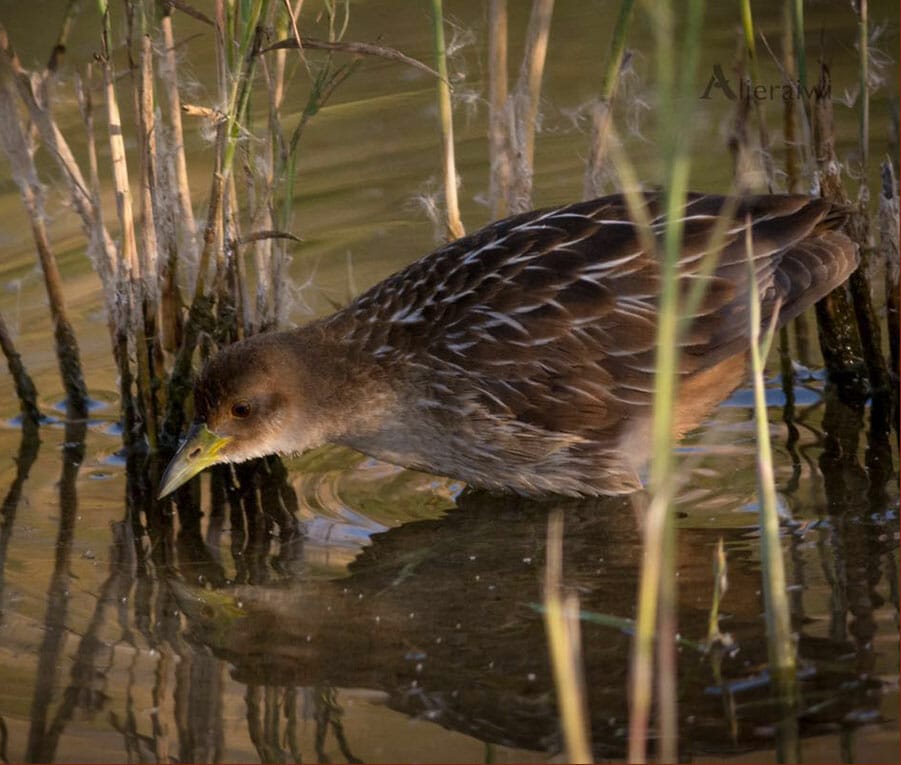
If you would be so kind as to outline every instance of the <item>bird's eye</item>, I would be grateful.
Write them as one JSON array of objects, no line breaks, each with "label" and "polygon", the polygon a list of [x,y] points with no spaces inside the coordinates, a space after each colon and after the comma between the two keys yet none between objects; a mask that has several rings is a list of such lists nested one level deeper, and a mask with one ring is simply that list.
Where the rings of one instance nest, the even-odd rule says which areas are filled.
[{"label": "bird's eye", "polygon": [[241,419],[247,418],[251,412],[251,405],[243,400],[232,405],[231,410],[231,414],[234,418]]}]

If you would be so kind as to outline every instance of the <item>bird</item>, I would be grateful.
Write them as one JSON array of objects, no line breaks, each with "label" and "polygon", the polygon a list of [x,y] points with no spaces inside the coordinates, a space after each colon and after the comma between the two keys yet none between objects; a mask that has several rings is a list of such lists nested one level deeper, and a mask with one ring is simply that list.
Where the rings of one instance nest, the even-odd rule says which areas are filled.
[{"label": "bird", "polygon": [[[586,496],[630,494],[642,489],[642,474],[651,453],[658,309],[662,278],[660,246],[667,222],[661,190],[639,193],[647,218],[639,227],[623,194],[514,215],[440,247],[369,289],[336,313],[291,330],[260,333],[223,348],[206,363],[194,386],[195,421],[161,479],[161,498],[211,464],[239,462],[274,453],[299,453],[327,443],[343,445],[396,465],[460,480],[472,487],[531,496]],[[858,265],[857,247],[842,230],[849,209],[816,197],[773,194],[736,197],[690,193],[681,210],[682,235],[677,267],[679,294],[684,297],[701,281],[702,296],[679,337],[674,433],[676,439],[699,425],[711,410],[743,382],[750,340],[749,297],[752,259],[763,327],[785,323],[841,285]],[[705,265],[712,247],[719,249],[712,271]]]}]

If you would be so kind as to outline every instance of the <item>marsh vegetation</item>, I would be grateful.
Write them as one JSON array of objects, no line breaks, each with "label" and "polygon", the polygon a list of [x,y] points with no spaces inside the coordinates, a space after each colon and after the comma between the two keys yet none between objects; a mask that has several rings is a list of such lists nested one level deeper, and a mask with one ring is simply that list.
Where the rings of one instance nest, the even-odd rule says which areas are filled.
[{"label": "marsh vegetation", "polygon": [[[887,3],[823,6],[791,0],[767,8],[663,4],[446,3],[230,2],[59,3],[54,13],[0,3],[0,248],[0,343],[12,373],[1,381],[0,478],[6,492],[0,517],[0,753],[4,760],[78,760],[107,750],[136,761],[260,759],[270,761],[414,759],[521,760],[615,758],[672,760],[763,751],[788,761],[826,757],[852,761],[896,755],[898,700],[898,189],[897,7]],[[164,501],[156,498],[160,475],[192,416],[192,375],[215,350],[242,337],[322,316],[435,245],[507,214],[623,189],[639,226],[646,219],[638,189],[660,185],[674,211],[691,188],[737,194],[772,191],[813,192],[854,208],[849,232],[861,248],[862,266],[848,284],[784,329],[753,337],[753,378],[681,445],[671,443],[677,341],[696,296],[676,289],[679,220],[646,235],[665,267],[660,309],[654,457],[645,512],[619,500],[538,503],[471,493],[452,480],[398,470],[337,448],[214,469]]]}]

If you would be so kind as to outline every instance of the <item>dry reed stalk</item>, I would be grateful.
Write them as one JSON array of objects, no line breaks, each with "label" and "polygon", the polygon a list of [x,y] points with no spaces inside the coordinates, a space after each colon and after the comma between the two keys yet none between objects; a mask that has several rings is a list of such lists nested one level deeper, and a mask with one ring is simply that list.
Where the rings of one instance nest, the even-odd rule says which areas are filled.
[{"label": "dry reed stalk", "polygon": [[[868,272],[870,228],[868,212],[868,190],[861,184],[858,202],[847,226],[847,232],[859,247],[860,266],[849,278],[847,292],[844,288],[835,291],[817,305],[821,344],[828,369],[839,376],[854,375],[854,370],[864,362],[873,391],[884,392],[888,390],[888,375],[881,347],[881,327],[875,313],[866,276]],[[842,182],[839,162],[835,154],[830,74],[827,66],[822,62],[820,81],[815,93],[814,114],[815,153],[820,172],[822,196],[849,207],[850,201]]]},{"label": "dry reed stalk", "polygon": [[[149,363],[150,381],[154,378],[155,355],[159,350],[157,342],[157,329],[162,322],[159,294],[158,231],[157,207],[162,207],[162,202],[157,201],[160,194],[157,172],[157,128],[154,105],[152,40],[148,34],[142,34],[140,39],[139,74],[137,81],[137,122],[139,133],[139,153],[141,202],[140,208],[142,219],[139,256],[142,260],[142,273],[145,277],[141,280],[140,289]],[[152,423],[149,428],[153,433],[152,444],[156,443],[155,431],[158,413],[153,394],[153,411],[148,415]]]},{"label": "dry reed stalk", "polygon": [[[303,4],[303,0],[297,0],[297,5],[295,9],[291,5],[290,0],[283,0],[284,8],[287,16],[290,21],[290,26],[293,37],[297,44],[300,58],[306,69],[309,76],[312,80],[313,75],[306,57],[303,50],[303,41],[297,23],[297,18],[299,15]],[[281,63],[282,75],[281,79],[283,80],[283,71],[285,59],[285,51],[280,51],[278,55],[278,59]],[[273,91],[276,103],[280,106],[282,93],[281,89],[277,91]],[[286,35],[285,24],[276,31]]]},{"label": "dry reed stalk", "polygon": [[[863,354],[860,338],[857,333],[847,290],[844,286],[817,303],[816,309],[820,342],[827,370],[837,379],[850,376],[855,379],[858,371],[863,365]],[[834,148],[833,114],[831,98],[831,79],[827,66],[822,63],[819,82],[815,92],[813,111],[814,117],[813,122],[814,152],[819,170],[819,176],[822,195],[826,198],[847,205],[849,201],[841,183],[840,168]]]},{"label": "dry reed stalk", "polygon": [[[272,197],[271,193],[275,183],[274,169],[277,149],[270,131],[267,150],[258,154],[257,165],[264,161],[265,165],[259,169],[262,189],[257,189],[251,166],[245,162],[245,174],[247,178],[247,200],[251,213],[251,230],[270,230],[274,228]],[[261,237],[253,241],[253,252],[256,277],[256,286],[252,324],[258,331],[270,328],[275,325],[273,306],[275,288],[273,278],[275,274],[273,240],[268,237]]]},{"label": "dry reed stalk", "polygon": [[21,69],[14,57],[11,61],[15,74],[19,95],[26,107],[33,126],[51,155],[56,161],[68,188],[72,207],[80,219],[85,236],[90,243],[89,253],[102,285],[108,325],[115,357],[121,373],[123,363],[127,363],[127,356],[120,359],[117,352],[116,329],[121,311],[117,297],[116,247],[104,225],[100,201],[96,148],[93,134],[90,89],[83,87],[81,79],[77,80],[78,101],[87,132],[87,143],[90,173],[90,187],[86,182],[70,148],[47,105],[39,102],[28,73]]},{"label": "dry reed stalk", "polygon": [[[86,237],[98,244],[96,267],[105,287],[109,287],[115,270],[115,246],[107,231],[103,228],[98,200],[92,195],[70,148],[49,110],[38,99],[33,89],[28,73],[22,69],[14,57],[10,57],[9,61],[14,72],[19,95],[28,110],[29,117],[50,154],[56,161],[68,184],[72,206],[81,220]],[[108,301],[112,296],[107,294]]]},{"label": "dry reed stalk", "polygon": [[[153,371],[147,343],[153,339],[148,334],[147,319],[152,310],[144,310],[145,283],[156,280],[156,273],[146,273],[138,248],[134,219],[134,213],[121,118],[115,86],[115,76],[110,55],[110,24],[109,9],[104,1],[102,33],[102,52],[101,60],[107,116],[107,125],[117,211],[122,235],[119,261],[120,289],[124,289],[127,296],[125,311],[130,334],[133,340],[137,364],[138,399],[143,411],[143,426],[152,450],[158,447],[157,416],[153,393]],[[146,134],[142,132],[138,139],[144,161]]]},{"label": "dry reed stalk", "polygon": [[433,31],[436,66],[439,76],[437,85],[439,114],[443,153],[443,169],[447,235],[450,240],[461,238],[465,233],[460,217],[457,193],[458,178],[456,169],[452,109],[447,67],[442,0],[432,0]]},{"label": "dry reed stalk", "polygon": [[512,120],[510,126],[510,138],[513,160],[509,205],[510,212],[517,213],[528,211],[531,207],[535,133],[539,110],[540,93],[554,3],[554,0],[533,0],[527,31],[526,45],[516,86],[513,93]]},{"label": "dry reed stalk", "polygon": [[347,53],[356,56],[370,56],[382,58],[411,66],[434,77],[439,78],[439,73],[419,60],[406,55],[395,49],[385,46],[350,41],[334,40],[327,41],[308,37],[301,37],[299,42],[292,37],[262,48],[259,52],[263,54],[282,49],[300,49],[323,50],[331,52]]},{"label": "dry reed stalk", "polygon": [[[751,107],[749,93],[745,89],[736,100],[734,116],[731,122],[727,145],[733,159],[733,183],[744,193],[749,193],[754,184],[752,171],[754,164],[751,153],[748,135],[748,125]],[[741,81],[746,75],[745,61],[743,56],[739,54],[736,66],[738,77]]]},{"label": "dry reed stalk", "polygon": [[[781,59],[774,55],[766,41],[766,37],[761,38],[782,75],[783,85],[787,85],[788,97],[783,100],[783,148],[786,191],[790,193],[796,193],[802,188],[801,167],[802,152],[810,145],[810,141],[799,141],[799,131],[809,137],[809,125],[802,101],[795,97],[796,63],[794,47],[792,0],[784,0],[782,26],[782,50]],[[808,319],[804,313],[794,318],[791,323],[795,339],[797,356],[804,365],[810,365],[810,335]],[[787,329],[780,330],[780,337],[787,343]]]},{"label": "dry reed stalk", "polygon": [[75,19],[81,8],[80,0],[68,0],[58,35],[44,71],[37,79],[37,89],[40,101],[48,109],[52,99],[52,87],[56,81],[56,77],[65,54],[69,35],[74,24]]},{"label": "dry reed stalk", "polygon": [[38,427],[41,417],[37,402],[37,391],[32,379],[25,368],[20,355],[17,351],[11,335],[3,318],[0,314],[0,348],[7,360],[8,366],[20,404],[20,408],[23,420],[23,427]]},{"label": "dry reed stalk", "polygon": [[773,60],[782,73],[783,84],[790,86],[793,96],[786,101],[787,106],[793,106],[794,133],[786,132],[786,136],[793,135],[792,147],[801,167],[798,172],[802,184],[812,185],[816,162],[812,152],[814,143],[812,134],[811,107],[807,88],[806,61],[806,53],[804,35],[803,0],[784,0],[783,15],[784,46],[783,51],[784,64],[770,49],[765,37],[761,36],[762,41],[768,49]]},{"label": "dry reed stalk", "polygon": [[506,216],[511,179],[511,164],[509,134],[507,51],[508,23],[506,0],[490,0],[488,26],[488,77],[489,109],[488,141],[490,173],[489,202],[493,219],[499,219]]},{"label": "dry reed stalk", "polygon": [[885,267],[885,297],[891,364],[891,368],[895,378],[892,388],[896,396],[898,391],[899,361],[899,349],[901,349],[901,333],[899,333],[899,277],[901,277],[901,262],[899,262],[899,202],[898,189],[891,160],[886,158],[881,167],[882,180],[878,214],[878,251]]},{"label": "dry reed stalk", "polygon": [[[257,164],[266,163],[257,170],[261,188],[257,189],[254,171],[249,162],[245,162],[245,173],[248,179],[248,201],[251,212],[251,230],[270,230],[275,228],[273,193],[276,186],[275,168],[284,154],[284,138],[280,124],[279,113],[284,94],[285,69],[288,50],[280,50],[275,53],[274,64],[270,66],[266,57],[261,57],[261,64],[268,97],[268,130],[264,147],[258,154]],[[274,326],[274,291],[282,288],[275,286],[274,278],[276,274],[274,259],[282,254],[270,238],[263,237],[253,242],[254,263],[257,278],[253,317],[253,324],[258,331]],[[284,6],[271,5],[268,23],[278,37],[287,34],[289,22],[296,38],[300,37],[296,24],[296,17],[289,0],[285,0]]]},{"label": "dry reed stalk", "polygon": [[246,291],[246,277],[243,261],[240,255],[240,246],[242,241],[239,216],[240,207],[238,201],[235,177],[234,173],[229,177],[226,213],[223,217],[222,254],[225,261],[222,265],[217,305],[220,321],[220,331],[228,332],[230,341],[240,340],[250,332],[250,321]]},{"label": "dry reed stalk", "polygon": [[859,145],[861,168],[861,177],[865,180],[867,175],[869,132],[869,73],[868,0],[857,0],[858,28],[859,78],[859,93],[860,103],[859,126]]},{"label": "dry reed stalk", "polygon": [[798,81],[800,85],[800,91],[802,95],[802,104],[807,112],[807,105],[806,86],[807,81],[806,72],[806,49],[804,36],[805,32],[803,6],[803,0],[788,0],[791,4],[791,11],[793,44],[797,66]]},{"label": "dry reed stalk", "polygon": [[590,199],[599,196],[602,192],[602,171],[609,139],[612,104],[618,86],[628,31],[634,0],[623,0],[611,40],[611,44],[601,86],[601,95],[592,108],[591,127],[591,137],[589,143],[589,152],[584,179],[583,198]]},{"label": "dry reed stalk", "polygon": [[[796,147],[796,112],[798,104],[794,96],[795,92],[794,88],[788,88],[789,96],[783,100],[783,137],[784,167],[787,181],[786,190],[790,193],[796,192],[800,187],[800,181]],[[785,0],[783,7],[782,46],[782,58],[783,78],[785,82],[791,83],[796,72],[791,19],[791,5],[794,0]]]},{"label": "dry reed stalk", "polygon": [[67,417],[71,420],[83,420],[87,415],[87,391],[84,381],[76,336],[68,318],[62,281],[56,260],[52,252],[44,223],[45,219],[42,190],[29,141],[21,125],[16,101],[15,74],[5,34],[0,28],[0,142],[9,162],[12,177],[19,189],[30,223],[44,280],[53,322],[57,359],[67,399]]},{"label": "dry reed stalk", "polygon": [[188,255],[192,257],[196,256],[196,229],[191,201],[191,195],[184,144],[184,134],[181,116],[181,103],[178,85],[178,69],[175,51],[175,44],[171,13],[167,9],[160,21],[163,44],[163,48],[158,69],[158,75],[163,84],[166,95],[166,112],[172,134],[178,208],[184,235],[180,245],[186,248]]},{"label": "dry reed stalk", "polygon": [[[119,375],[119,392],[123,423],[123,443],[128,448],[135,436],[136,409],[132,391],[132,375],[128,352],[127,317],[127,309],[117,297],[122,293],[115,262],[115,246],[105,228],[100,201],[100,186],[93,118],[93,104],[91,96],[91,84],[93,80],[93,66],[88,64],[85,79],[76,78],[76,94],[85,129],[90,177],[90,217],[83,217],[83,225],[90,230],[86,233],[91,243],[90,248],[95,254],[92,261],[102,283],[113,355]],[[76,196],[81,185],[77,182],[70,182],[71,195]],[[78,166],[74,164],[72,172],[80,173]]]},{"label": "dry reed stalk", "polygon": [[[75,79],[77,101],[85,130],[85,136],[90,182],[87,208],[87,214],[82,214],[82,220],[93,249],[99,253],[95,258],[95,267],[103,285],[108,311],[115,301],[111,299],[113,290],[115,246],[104,226],[100,197],[100,184],[93,114],[93,102],[91,94],[91,85],[93,78],[93,66],[89,63],[86,68],[85,77],[77,75]],[[77,197],[84,186],[84,181],[77,178],[69,184],[73,197]],[[80,170],[72,159],[70,173],[77,173],[80,177]],[[110,320],[114,315],[110,312]]]},{"label": "dry reed stalk", "polygon": [[133,210],[121,118],[115,88],[115,78],[110,57],[109,32],[109,8],[104,9],[103,52],[102,63],[110,149],[110,159],[112,167],[117,209],[121,228],[120,268],[124,268],[128,278],[135,278],[141,275],[134,221]]},{"label": "dry reed stalk", "polygon": [[[774,170],[770,148],[764,104],[762,100],[754,99],[754,108],[758,129],[758,136],[760,159],[768,189],[771,193],[774,189]],[[752,79],[755,84],[760,81],[755,40],[754,24],[750,0],[741,0],[741,14],[746,54]]]},{"label": "dry reed stalk", "polygon": [[[231,167],[231,160],[226,164],[226,157],[233,158],[237,136],[238,120],[232,109],[237,108],[241,95],[241,74],[235,77],[229,90],[229,38],[227,32],[229,25],[225,0],[216,0],[214,33],[220,101],[229,105],[228,112],[215,122],[216,127],[215,152],[206,221],[202,231],[200,253],[182,342],[178,349],[167,386],[167,407],[163,426],[162,441],[166,449],[175,450],[185,418],[184,403],[190,396],[193,380],[193,358],[202,330],[212,330],[215,325],[212,311],[213,299],[207,292],[207,281],[214,254],[221,251],[221,236],[226,183]],[[246,65],[241,72],[247,73]]]},{"label": "dry reed stalk", "polygon": [[563,539],[563,513],[558,509],[553,511],[548,521],[544,591],[544,619],[565,746],[566,761],[573,763],[591,763],[590,726],[586,695],[579,623],[579,602],[576,594],[562,595]]},{"label": "dry reed stalk", "polygon": [[177,281],[179,256],[179,248],[183,251],[188,262],[196,263],[197,253],[197,234],[193,211],[185,151],[173,26],[170,6],[165,6],[160,22],[163,48],[158,65],[158,74],[166,94],[166,116],[170,127],[172,160],[175,179],[175,188],[178,214],[174,216],[178,229],[169,239],[167,255],[160,266],[160,317],[159,332],[161,348],[172,353],[180,344],[182,329],[182,299]]}]

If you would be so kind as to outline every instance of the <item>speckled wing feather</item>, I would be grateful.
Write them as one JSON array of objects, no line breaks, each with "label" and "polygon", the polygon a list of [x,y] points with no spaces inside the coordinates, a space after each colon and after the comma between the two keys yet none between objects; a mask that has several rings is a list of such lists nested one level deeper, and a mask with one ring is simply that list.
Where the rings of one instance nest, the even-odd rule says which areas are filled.
[{"label": "speckled wing feather", "polygon": [[[402,358],[413,377],[417,368],[429,369],[421,399],[454,404],[458,409],[435,414],[467,421],[469,443],[477,442],[478,414],[510,425],[508,450],[521,450],[524,465],[548,459],[547,448],[560,450],[560,459],[592,461],[620,491],[635,488],[636,478],[625,470],[616,478],[617,450],[628,422],[648,416],[653,396],[659,265],[655,255],[642,249],[623,197],[617,195],[550,210],[536,211],[501,221],[430,254],[370,290],[332,320],[345,323],[349,343],[385,360]],[[706,284],[704,297],[684,338],[680,373],[685,380],[746,349],[748,334],[748,270],[745,231],[750,224],[755,272],[765,322],[778,307],[781,322],[789,319],[842,283],[857,264],[853,243],[836,230],[846,215],[825,201],[799,196],[760,196],[730,202],[719,196],[695,195],[686,204],[680,270],[683,292],[696,280],[720,214],[732,210],[717,265]],[[656,235],[662,234],[661,195],[651,192],[644,196]],[[530,454],[532,432],[562,434],[557,446],[540,443],[541,454]]]}]

